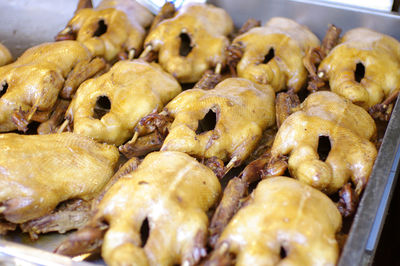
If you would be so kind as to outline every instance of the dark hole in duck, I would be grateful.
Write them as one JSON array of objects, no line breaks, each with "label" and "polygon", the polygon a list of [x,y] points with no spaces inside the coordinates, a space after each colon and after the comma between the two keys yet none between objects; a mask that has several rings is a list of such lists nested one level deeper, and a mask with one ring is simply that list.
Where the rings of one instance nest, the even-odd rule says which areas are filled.
[{"label": "dark hole in duck", "polygon": [[214,130],[217,122],[217,117],[215,112],[210,109],[207,113],[203,119],[198,121],[198,127],[196,131],[196,135],[197,133],[198,135],[211,130]]},{"label": "dark hole in duck", "polygon": [[95,32],[93,33],[93,37],[98,37],[102,35],[107,32],[107,25],[103,19],[102,19],[98,21],[98,26]]},{"label": "dark hole in duck", "polygon": [[1,85],[0,90],[0,97],[1,97],[6,93],[8,88],[8,84],[7,82],[3,82]]},{"label": "dark hole in duck", "polygon": [[181,33],[179,36],[181,40],[181,42],[179,52],[180,56],[187,56],[191,51],[193,47],[191,45],[191,39],[189,35],[185,33]]},{"label": "dark hole in duck", "polygon": [[364,78],[365,74],[365,66],[360,62],[361,63],[357,63],[355,72],[354,73],[356,82],[362,82],[360,81]]},{"label": "dark hole in duck", "polygon": [[329,136],[319,136],[318,147],[317,151],[319,156],[319,158],[321,161],[325,161],[326,160],[331,149],[331,144]]},{"label": "dark hole in duck", "polygon": [[99,96],[97,99],[96,104],[94,108],[94,112],[93,117],[96,119],[100,119],[106,114],[110,111],[111,107],[111,103],[108,97],[106,96]]},{"label": "dark hole in duck", "polygon": [[284,247],[282,245],[280,248],[280,258],[283,259],[287,257],[287,253]]},{"label": "dark hole in duck", "polygon": [[272,48],[271,47],[269,51],[265,56],[263,62],[263,64],[267,64],[268,62],[274,58],[274,49]]},{"label": "dark hole in duck", "polygon": [[141,247],[144,247],[148,239],[150,231],[149,223],[147,217],[143,222],[140,229],[141,239]]}]

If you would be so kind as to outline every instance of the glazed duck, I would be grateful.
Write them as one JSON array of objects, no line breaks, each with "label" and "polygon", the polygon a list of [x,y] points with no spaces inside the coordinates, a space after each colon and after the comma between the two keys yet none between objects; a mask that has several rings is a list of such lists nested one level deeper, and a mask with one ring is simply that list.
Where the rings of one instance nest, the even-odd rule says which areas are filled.
[{"label": "glazed duck", "polygon": [[[230,78],[224,80],[211,90],[199,89],[186,90],[171,101],[160,114],[155,114],[159,117],[146,125],[147,120],[153,119],[154,115],[146,118],[135,129],[139,136],[143,136],[143,140],[150,136],[149,131],[161,133],[157,136],[166,137],[160,141],[162,151],[181,151],[201,159],[216,158],[225,162],[230,160],[229,167],[240,165],[249,155],[256,146],[262,135],[263,130],[275,124],[274,100],[276,95],[269,85],[259,85],[248,80],[240,78]],[[136,142],[130,142],[120,147],[121,151],[129,157],[142,154],[139,148],[144,143],[139,137]],[[164,121],[163,128],[159,128],[160,120]]]},{"label": "glazed duck", "polygon": [[99,56],[104,58],[108,61],[115,59],[118,54],[127,54],[131,59],[142,50],[142,46],[145,34],[145,28],[150,26],[154,16],[145,8],[133,0],[102,0],[96,8],[93,8],[91,0],[80,0],[74,16],[68,23],[66,27],[56,36],[56,40],[76,40],[82,43],[92,52],[94,56]]},{"label": "glazed duck", "polygon": [[[91,137],[98,141],[116,145],[120,145],[133,136],[133,129],[140,120],[147,115],[153,112],[161,111],[165,104],[181,92],[181,88],[178,82],[169,74],[162,70],[158,64],[137,60],[130,61],[126,60],[117,62],[106,74],[87,81],[80,86],[66,113],[66,117],[69,123],[73,123],[73,132]],[[98,115],[96,108],[103,108],[104,113]]]},{"label": "glazed duck", "polygon": [[316,47],[320,44],[319,40],[307,27],[303,26],[292,20],[280,17],[271,18],[263,27],[255,27],[235,38],[229,48],[230,53],[230,57],[235,56],[228,61],[234,63],[233,70],[237,70],[237,76],[249,79],[260,84],[270,84],[276,92],[287,89],[297,93],[305,84],[307,79],[307,71],[303,64],[303,59],[307,51]]},{"label": "glazed duck", "polygon": [[[73,256],[93,251],[101,245],[102,256],[108,265],[172,265],[176,264],[187,265],[193,265],[206,255],[205,247],[207,235],[208,220],[206,211],[215,204],[218,199],[221,189],[219,181],[212,171],[188,155],[180,152],[154,152],[145,157],[137,169],[121,177],[106,193],[95,209],[95,214],[88,225],[66,239],[57,249],[57,253]],[[141,238],[141,232],[146,225],[148,226],[147,238]]]},{"label": "glazed duck", "polygon": [[[14,225],[11,229],[15,229],[15,225],[20,225],[26,231],[36,238],[36,234],[55,230],[62,232],[82,226],[81,218],[87,220],[89,208],[84,209],[84,213],[76,211],[77,205],[85,205],[79,200],[88,202],[96,197],[112,176],[119,157],[118,151],[114,146],[97,143],[89,138],[71,133],[53,134],[40,136],[36,135],[20,135],[12,133],[0,134],[0,163],[1,167],[0,182],[1,187],[0,196],[0,218],[3,230],[0,231],[5,232],[4,227]],[[75,200],[74,204],[67,203],[67,205],[75,205],[75,212],[70,212],[71,216],[64,216],[55,209],[60,203]],[[71,211],[71,206],[64,207],[66,211]]]},{"label": "glazed duck", "polygon": [[229,44],[228,36],[233,30],[233,22],[227,12],[220,8],[204,4],[186,4],[170,17],[160,21],[152,28],[145,40],[145,50],[141,57],[146,57],[151,53],[157,55],[152,57],[158,58],[158,61],[163,68],[177,78],[178,81],[184,83],[192,83],[198,81],[209,68],[220,68],[215,71],[217,72],[226,64],[225,50]]}]

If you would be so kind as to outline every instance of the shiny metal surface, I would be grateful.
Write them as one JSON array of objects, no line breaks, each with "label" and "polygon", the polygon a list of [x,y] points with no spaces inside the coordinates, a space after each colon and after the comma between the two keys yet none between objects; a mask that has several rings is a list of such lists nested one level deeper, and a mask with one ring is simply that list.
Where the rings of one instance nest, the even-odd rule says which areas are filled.
[{"label": "shiny metal surface", "polygon": [[[398,102],[395,107],[371,177],[365,191],[352,226],[351,232],[340,258],[339,265],[369,265],[372,261],[377,243],[382,229],[398,174],[399,155],[400,137],[400,106]],[[237,26],[242,25],[247,19],[251,17],[265,21],[274,16],[283,16],[291,18],[307,26],[322,39],[329,24],[334,24],[345,31],[357,27],[367,27],[390,35],[400,40],[400,16],[393,13],[388,13],[366,10],[357,10],[353,8],[343,8],[330,4],[318,4],[305,0],[298,1],[282,0],[212,0],[210,2],[226,9],[232,16]],[[43,42],[52,41],[57,32],[62,29],[73,14],[77,1],[65,0],[2,0],[0,4],[0,15],[2,23],[0,25],[0,41],[10,49],[14,56],[18,56],[27,48]],[[87,263],[78,263],[68,258],[52,254],[44,250],[52,250],[45,244],[32,244],[35,248],[13,243],[19,239],[15,238],[11,241],[0,240],[0,265],[91,265]]]}]

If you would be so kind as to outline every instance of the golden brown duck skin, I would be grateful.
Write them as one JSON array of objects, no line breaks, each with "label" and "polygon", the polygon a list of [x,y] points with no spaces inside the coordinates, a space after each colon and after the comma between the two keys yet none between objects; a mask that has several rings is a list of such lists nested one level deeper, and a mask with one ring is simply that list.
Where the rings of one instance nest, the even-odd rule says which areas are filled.
[{"label": "golden brown duck skin", "polygon": [[31,120],[42,122],[46,120],[57,100],[58,95],[64,84],[65,79],[72,69],[81,61],[90,59],[92,56],[88,49],[79,43],[74,41],[65,41],[54,43],[46,43],[30,48],[14,62],[0,68],[0,83],[2,87],[0,102],[0,132],[12,131],[16,129],[23,130],[27,130],[27,125]]},{"label": "golden brown duck skin", "polygon": [[[157,111],[161,111],[165,104],[181,92],[181,88],[178,82],[169,74],[162,70],[158,64],[154,63],[150,63],[140,60],[132,61],[121,61],[117,63],[105,74],[96,78],[89,80],[81,85],[77,91],[66,114],[67,119],[73,122],[74,132],[80,134],[91,137],[98,141],[116,145],[120,145],[133,136],[133,130],[140,119],[153,112]],[[95,110],[98,100],[102,97],[108,99],[110,104],[108,112],[103,117],[95,117]]]},{"label": "golden brown duck skin", "polygon": [[[74,255],[78,253],[84,253],[86,248],[91,249],[93,243],[100,243],[103,234],[102,256],[108,265],[129,265],[133,264],[146,265],[172,265],[176,264],[193,265],[199,261],[206,253],[205,247],[208,222],[206,211],[215,204],[221,191],[219,180],[211,170],[188,155],[180,152],[168,152],[155,152],[148,155],[136,170],[120,178],[107,192],[99,204],[95,215],[91,221],[86,227],[74,234],[57,249],[58,253]],[[144,223],[148,223],[149,229],[148,238],[142,241],[140,231]],[[109,224],[104,229],[104,223]]]},{"label": "golden brown duck skin", "polygon": [[114,60],[119,53],[128,53],[131,51],[137,55],[141,49],[145,34],[145,28],[149,26],[153,19],[153,15],[145,8],[133,0],[104,0],[95,8],[87,7],[78,9],[75,13],[74,17],[69,21],[65,29],[57,35],[56,40],[72,39],[82,43],[96,56],[104,57],[107,60]]},{"label": "golden brown duck skin", "polygon": [[334,203],[325,195],[319,191],[307,185],[293,179],[285,177],[275,177],[261,181],[251,195],[245,207],[239,210],[224,230],[210,258],[204,265],[297,265],[336,265],[339,254],[339,249],[335,234],[340,230],[342,222],[341,216]]},{"label": "golden brown duck skin", "polygon": [[[224,161],[232,160],[236,166],[245,160],[255,147],[264,130],[275,123],[275,112],[274,103],[275,95],[273,89],[267,85],[259,85],[248,80],[240,78],[230,78],[221,82],[213,90],[194,89],[188,90],[180,94],[167,105],[165,111],[175,119],[169,129],[169,133],[164,142],[161,151],[172,150],[185,152],[199,158],[210,158],[214,156]],[[200,122],[207,115],[214,115],[215,119],[211,126],[202,128]]]},{"label": "golden brown duck skin", "polygon": [[44,135],[21,135],[10,133],[0,135],[0,183],[1,189],[0,193],[1,217],[7,221],[18,224],[50,214],[60,202],[70,199],[92,200],[101,190],[112,176],[119,156],[118,150],[113,146],[96,143],[92,139],[72,133],[68,133]]},{"label": "golden brown duck skin", "polygon": [[[350,180],[355,184],[357,194],[360,194],[367,182],[377,155],[377,149],[371,141],[376,137],[376,126],[374,121],[365,110],[333,92],[321,91],[312,94],[300,105],[299,110],[288,117],[283,123],[279,129],[271,150],[271,162],[268,166],[270,171],[281,162],[279,158],[288,157],[288,166],[291,176],[329,194],[334,193],[340,189]],[[325,149],[321,138],[328,142]]]},{"label": "golden brown duck skin", "polygon": [[170,73],[183,83],[191,83],[199,80],[207,69],[215,67],[219,64],[222,66],[226,64],[225,50],[229,43],[227,36],[233,31],[233,22],[227,12],[220,8],[215,7],[211,5],[199,4],[187,4],[177,11],[174,17],[163,20],[149,33],[145,40],[144,46],[154,52],[158,53],[158,61],[165,70]]},{"label": "golden brown duck skin", "polygon": [[367,109],[382,102],[387,97],[400,89],[400,43],[392,37],[364,28],[357,28],[349,31],[342,37],[341,41],[328,55],[321,63],[318,69],[319,75],[328,81],[332,91]]},{"label": "golden brown duck skin", "polygon": [[241,35],[235,38],[232,43],[232,47],[238,47],[243,53],[237,65],[237,73],[239,77],[246,78],[258,83],[271,85],[276,92],[286,89],[290,89],[297,93],[305,84],[307,77],[307,71],[303,64],[303,58],[308,50],[317,47],[320,43],[318,39],[307,27],[303,26],[292,20],[286,18],[276,17],[271,19],[262,27],[256,27]]}]

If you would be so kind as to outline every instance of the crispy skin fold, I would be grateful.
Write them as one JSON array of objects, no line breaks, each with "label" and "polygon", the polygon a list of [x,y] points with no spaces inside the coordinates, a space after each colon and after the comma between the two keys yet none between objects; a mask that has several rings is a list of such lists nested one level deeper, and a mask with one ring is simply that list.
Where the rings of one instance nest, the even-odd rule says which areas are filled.
[{"label": "crispy skin fold", "polygon": [[[165,109],[175,119],[170,128],[161,150],[173,150],[185,152],[200,158],[210,158],[214,156],[224,161],[233,160],[237,166],[246,159],[255,147],[264,130],[275,123],[274,90],[269,86],[256,84],[248,80],[240,78],[230,78],[221,82],[212,90],[193,89],[183,92],[170,102]],[[216,117],[215,128],[198,134],[199,123],[209,112],[214,112]]]},{"label": "crispy skin fold", "polygon": [[[144,47],[151,46],[152,51],[158,52],[158,61],[164,69],[176,77],[180,82],[187,83],[195,82],[199,80],[207,69],[214,67],[219,63],[224,66],[226,62],[225,53],[225,49],[229,45],[229,41],[226,36],[233,31],[233,22],[228,13],[222,9],[211,5],[199,4],[187,4],[178,11],[173,18],[163,20],[146,37]],[[191,51],[185,56],[180,55],[180,51],[182,43],[180,35],[186,33],[190,40]]]},{"label": "crispy skin fold", "polygon": [[145,8],[133,0],[102,0],[97,8],[83,8],[78,10],[73,18],[68,23],[65,29],[59,33],[56,39],[60,40],[67,39],[74,39],[83,44],[96,56],[100,56],[108,60],[114,59],[119,53],[133,50],[138,54],[141,49],[145,34],[145,27],[149,26],[153,19],[153,15]]},{"label": "crispy skin fold", "polygon": [[[153,152],[146,157],[136,170],[120,178],[108,191],[98,206],[96,214],[87,226],[70,237],[57,249],[58,253],[71,254],[71,251],[84,252],[86,247],[82,247],[82,243],[98,243],[103,234],[102,256],[108,265],[172,265],[176,264],[187,265],[192,265],[198,262],[206,253],[205,249],[208,221],[206,211],[215,204],[218,199],[221,189],[218,179],[211,170],[188,155],[180,152]],[[148,237],[143,243],[141,239],[141,229],[147,219],[149,228]],[[101,225],[105,222],[109,225],[106,231]],[[75,246],[81,246],[79,250]],[[86,238],[90,235],[91,239]]]},{"label": "crispy skin fold", "polygon": [[307,71],[303,64],[303,58],[308,50],[316,47],[320,45],[318,38],[306,27],[301,25],[294,21],[286,18],[276,17],[270,20],[262,27],[256,27],[241,35],[235,38],[231,45],[241,46],[244,52],[242,57],[237,66],[237,72],[239,77],[246,78],[261,84],[268,84],[272,86],[276,92],[288,88],[298,92],[304,85],[307,78]]},{"label": "crispy skin fold", "polygon": [[50,112],[57,101],[57,97],[64,84],[65,79],[74,66],[83,60],[87,60],[91,58],[91,54],[84,46],[77,42],[73,41],[64,41],[55,43],[47,43],[36,46],[29,49],[13,63],[0,68],[0,79],[2,94],[0,101],[0,132],[4,132],[11,131],[16,129],[27,130],[17,124],[15,118],[19,116],[23,116],[31,112],[30,119],[25,118],[27,124],[31,119],[35,120],[35,112]]},{"label": "crispy skin fold", "polygon": [[92,139],[72,133],[68,133],[44,135],[19,135],[11,133],[0,135],[0,185],[1,189],[0,194],[1,216],[7,221],[18,224],[47,215],[61,202],[71,199],[79,198],[85,200],[93,199],[105,185],[112,175],[119,156],[118,150],[113,146],[96,143]]},{"label": "crispy skin fold", "polygon": [[[272,157],[271,161],[275,160],[279,162],[279,157],[289,155],[288,165],[291,176],[329,194],[336,192],[341,188],[351,179],[355,185],[357,194],[360,194],[367,182],[377,155],[377,149],[371,141],[376,137],[376,129],[375,122],[364,109],[356,105],[332,92],[326,91],[322,91],[311,94],[301,105],[300,110],[292,114],[284,121],[277,134],[271,151]],[[331,146],[325,158],[320,158],[319,150],[319,137],[328,137]]]},{"label": "crispy skin fold", "polygon": [[[136,60],[132,61],[121,61],[117,63],[105,74],[101,76],[87,81],[80,86],[66,114],[67,118],[74,123],[74,132],[80,134],[91,137],[98,141],[105,142],[111,144],[120,145],[133,135],[133,127],[145,116],[155,111],[161,111],[165,104],[181,92],[181,88],[178,82],[169,74],[162,70],[160,66],[155,63],[148,63],[141,60]],[[110,111],[99,119],[93,117],[97,99],[102,96],[107,97],[111,104]]]},{"label": "crispy skin fold", "polygon": [[[206,265],[231,265],[235,261],[234,265],[336,265],[339,254],[338,244],[335,235],[341,228],[341,216],[333,202],[325,195],[319,191],[307,185],[287,177],[274,177],[260,182],[251,196],[248,203],[235,215],[222,234],[218,241],[217,246]],[[236,259],[224,264],[230,257]]]},{"label": "crispy skin fold", "polygon": [[[344,35],[339,45],[335,47],[321,63],[318,70],[324,78],[328,80],[331,90],[359,105],[366,109],[380,103],[388,96],[396,91],[400,90],[400,43],[392,37],[364,28],[357,28],[349,31]],[[358,67],[362,67],[358,64],[363,64],[364,73],[356,73]]]}]

